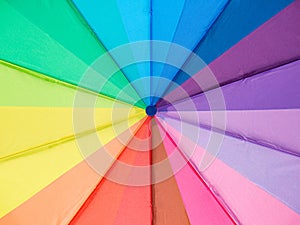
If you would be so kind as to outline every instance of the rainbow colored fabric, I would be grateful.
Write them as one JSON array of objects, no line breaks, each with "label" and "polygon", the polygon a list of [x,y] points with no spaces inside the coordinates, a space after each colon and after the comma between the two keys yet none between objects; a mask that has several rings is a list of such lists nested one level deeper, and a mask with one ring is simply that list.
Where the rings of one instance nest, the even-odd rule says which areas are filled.
[{"label": "rainbow colored fabric", "polygon": [[0,225],[54,225],[61,224],[84,225],[212,225],[226,224],[275,225],[300,224],[300,0],[177,0],[51,0],[0,0]]}]

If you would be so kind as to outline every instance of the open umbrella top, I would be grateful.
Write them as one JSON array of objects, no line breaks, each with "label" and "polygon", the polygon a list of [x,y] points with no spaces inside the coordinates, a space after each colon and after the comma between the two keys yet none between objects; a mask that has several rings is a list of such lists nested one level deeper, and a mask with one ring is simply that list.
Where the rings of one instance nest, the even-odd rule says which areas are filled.
[{"label": "open umbrella top", "polygon": [[0,0],[0,225],[52,225],[57,224],[88,225],[173,225],[250,224],[275,225],[300,224],[300,25],[300,0],[283,0],[271,1],[265,0],[99,0],[95,1],[77,0]]}]

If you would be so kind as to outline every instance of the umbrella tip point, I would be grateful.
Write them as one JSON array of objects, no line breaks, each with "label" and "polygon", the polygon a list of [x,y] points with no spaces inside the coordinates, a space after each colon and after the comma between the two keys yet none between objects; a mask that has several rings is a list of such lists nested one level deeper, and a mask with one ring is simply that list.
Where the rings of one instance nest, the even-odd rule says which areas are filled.
[{"label": "umbrella tip point", "polygon": [[156,106],[152,105],[150,105],[146,107],[146,114],[149,116],[153,116],[157,113],[157,109]]}]

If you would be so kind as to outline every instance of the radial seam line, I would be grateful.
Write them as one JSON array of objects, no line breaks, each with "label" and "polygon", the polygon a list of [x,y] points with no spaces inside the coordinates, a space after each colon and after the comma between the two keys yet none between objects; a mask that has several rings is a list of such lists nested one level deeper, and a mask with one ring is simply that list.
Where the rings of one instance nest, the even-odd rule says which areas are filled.
[{"label": "radial seam line", "polygon": [[[229,2],[232,0],[228,0],[226,4],[225,5],[222,10],[212,23],[210,25],[206,32],[196,45],[192,51],[193,54],[197,48],[199,48],[200,45],[206,37],[208,33],[213,26],[216,21],[217,21],[229,4]],[[183,64],[182,65],[180,69],[179,67],[178,70],[179,70],[173,77],[170,81],[169,85],[167,87],[160,98],[156,101],[158,102],[166,95],[168,91],[171,87],[171,83],[178,77],[181,71],[181,68],[182,68],[187,65],[188,62],[191,57],[191,56],[192,55],[188,56]]]},{"label": "radial seam line", "polygon": [[[69,223],[70,224],[79,216],[79,212],[86,209],[88,206],[88,205],[92,200],[91,201],[90,197],[93,197],[100,187],[102,182],[103,178],[105,178],[105,176],[111,169],[114,166],[115,162],[107,169],[107,170],[102,178],[100,178],[99,182],[96,184],[94,189],[88,197],[83,203],[79,209],[73,217]],[[130,140],[128,140],[127,144],[131,142],[137,133],[141,128],[146,121],[146,118],[141,125],[136,130]],[[117,161],[121,156],[124,152],[124,150],[128,147],[124,145],[123,146],[120,153],[116,159],[115,161]]]},{"label": "radial seam line", "polygon": [[241,224],[234,213],[226,203],[220,196],[210,183],[202,176],[201,172],[199,172],[196,166],[187,158],[185,153],[179,147],[175,142],[174,140],[162,125],[158,120],[158,123],[161,128],[166,134],[169,139],[179,152],[180,154],[192,169],[201,182],[202,182],[209,191],[213,197],[216,201],[233,223],[237,224]]},{"label": "radial seam line", "polygon": [[[68,0],[68,3],[70,6],[74,11],[83,23],[92,34],[100,46],[104,48],[106,51],[111,57],[110,57],[112,60],[117,66],[120,71],[122,71],[122,74],[130,85],[137,95],[137,96],[141,96],[139,94],[133,85],[131,85],[131,82],[124,72],[124,71],[117,62],[114,58],[110,53],[110,52],[102,43],[100,39],[94,30],[92,29],[83,15],[74,3],[70,0]],[[146,103],[142,99],[144,106],[146,106]],[[136,107],[143,108],[142,106],[138,106]]]},{"label": "radial seam line", "polygon": [[[300,154],[298,153],[293,152],[287,149],[282,148],[267,144],[268,143],[257,142],[257,140],[250,138],[244,137],[236,133],[227,131],[219,128],[207,125],[201,123],[199,126],[200,127],[206,130],[215,132],[221,134],[223,134],[229,137],[240,140],[249,142],[249,143],[257,145],[268,148],[269,149],[286,154],[288,154],[296,157],[300,157]],[[196,125],[189,121],[183,121],[193,126],[197,126]],[[167,116],[170,118],[179,121],[177,118],[171,116]]]},{"label": "radial seam line", "polygon": [[98,132],[115,124],[116,125],[121,123],[129,119],[132,119],[143,114],[144,113],[138,113],[138,114],[117,122],[113,124],[114,123],[108,123],[95,127],[95,128],[80,132],[76,134],[72,134],[61,138],[56,140],[51,141],[40,145],[28,148],[29,149],[22,150],[16,153],[2,157],[0,158],[0,162],[3,161],[10,160],[16,158],[36,152],[42,151],[46,149],[51,148],[64,143],[75,140],[75,139],[84,137],[84,136],[92,134],[96,132]]}]

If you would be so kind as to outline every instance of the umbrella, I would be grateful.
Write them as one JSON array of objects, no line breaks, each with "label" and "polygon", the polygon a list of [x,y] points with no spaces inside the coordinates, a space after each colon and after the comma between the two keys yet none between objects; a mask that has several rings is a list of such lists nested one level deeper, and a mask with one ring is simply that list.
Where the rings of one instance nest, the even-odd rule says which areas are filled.
[{"label": "umbrella", "polygon": [[111,0],[105,1],[63,0],[0,0],[0,185],[0,224],[48,225],[57,224],[118,224],[160,224],[164,225],[185,224],[300,224],[300,153],[299,148],[300,100],[300,1],[282,0],[271,2],[267,0],[193,0],[179,1],[157,0]]}]

